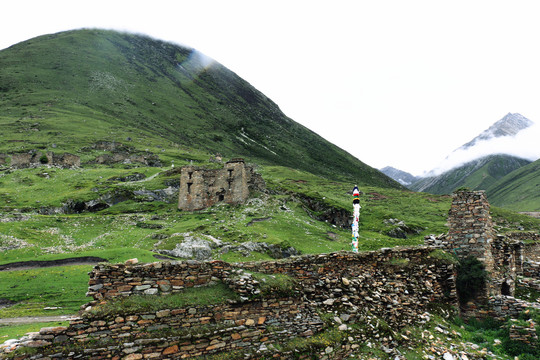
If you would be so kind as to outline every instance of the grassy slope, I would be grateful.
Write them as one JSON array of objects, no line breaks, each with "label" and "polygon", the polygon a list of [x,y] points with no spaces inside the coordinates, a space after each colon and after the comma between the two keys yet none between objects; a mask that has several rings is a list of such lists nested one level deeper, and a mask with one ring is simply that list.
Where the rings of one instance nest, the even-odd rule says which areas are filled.
[{"label": "grassy slope", "polygon": [[[467,163],[459,167],[446,172],[436,177],[422,179],[410,187],[414,190],[418,190],[436,194],[450,194],[455,190],[461,187],[465,187],[476,190],[485,190],[496,186],[497,181],[513,171],[522,167],[530,163],[529,161],[506,155],[493,155]],[[521,210],[523,211],[529,210],[528,208]]]},{"label": "grassy slope", "polygon": [[487,191],[490,201],[499,206],[518,211],[540,211],[540,159],[510,173],[488,188]]}]

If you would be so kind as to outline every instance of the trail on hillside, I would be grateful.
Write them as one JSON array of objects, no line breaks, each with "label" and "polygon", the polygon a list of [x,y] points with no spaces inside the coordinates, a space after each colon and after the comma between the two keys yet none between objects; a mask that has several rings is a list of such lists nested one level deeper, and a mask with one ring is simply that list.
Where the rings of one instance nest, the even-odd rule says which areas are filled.
[{"label": "trail on hillside", "polygon": [[84,257],[79,257],[60,259],[56,260],[38,261],[26,261],[16,262],[0,265],[0,271],[26,270],[31,269],[47,267],[63,266],[68,265],[79,265],[96,264],[100,262],[106,262],[107,260],[99,257],[89,256]]},{"label": "trail on hillside", "polygon": [[37,323],[48,322],[69,321],[78,319],[78,315],[58,315],[56,316],[44,316],[28,317],[6,318],[0,318],[0,325],[15,325],[20,324]]}]

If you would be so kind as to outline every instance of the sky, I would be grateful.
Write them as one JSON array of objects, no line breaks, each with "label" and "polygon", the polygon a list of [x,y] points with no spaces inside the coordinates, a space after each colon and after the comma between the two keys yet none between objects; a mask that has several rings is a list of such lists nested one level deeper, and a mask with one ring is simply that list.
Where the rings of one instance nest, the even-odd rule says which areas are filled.
[{"label": "sky", "polygon": [[[39,35],[80,28],[100,28],[134,32],[194,48],[230,69],[274,101],[285,114],[373,167],[393,166],[418,176],[436,167],[455,149],[466,143],[510,112],[520,114],[540,124],[540,4],[535,0],[456,0],[450,1],[428,0],[329,1],[277,0],[266,1],[204,0],[177,1],[100,0],[86,1],[66,0],[18,0],[0,3],[2,18],[0,25],[0,50]],[[540,149],[535,138],[528,136],[530,143],[520,143],[533,157],[540,158]]]}]

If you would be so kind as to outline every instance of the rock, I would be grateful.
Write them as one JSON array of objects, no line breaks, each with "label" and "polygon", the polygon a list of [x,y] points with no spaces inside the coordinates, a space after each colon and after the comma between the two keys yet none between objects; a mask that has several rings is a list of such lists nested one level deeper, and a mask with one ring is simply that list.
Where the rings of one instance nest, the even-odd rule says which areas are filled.
[{"label": "rock", "polygon": [[212,254],[212,250],[210,242],[197,237],[191,236],[186,235],[183,242],[176,245],[175,249],[171,250],[161,250],[160,253],[180,258],[184,258],[200,260],[205,260],[211,258]]},{"label": "rock", "polygon": [[343,324],[339,326],[338,329],[338,330],[342,331],[346,331],[348,328],[346,324]]},{"label": "rock", "polygon": [[443,355],[443,359],[446,360],[455,360],[454,356],[450,353],[449,352],[445,352]]},{"label": "rock", "polygon": [[144,291],[144,293],[148,295],[154,295],[158,293],[158,289],[156,288],[151,288]]},{"label": "rock", "polygon": [[335,300],[331,298],[328,299],[324,301],[323,300],[323,304],[330,306],[332,306],[334,304]]}]

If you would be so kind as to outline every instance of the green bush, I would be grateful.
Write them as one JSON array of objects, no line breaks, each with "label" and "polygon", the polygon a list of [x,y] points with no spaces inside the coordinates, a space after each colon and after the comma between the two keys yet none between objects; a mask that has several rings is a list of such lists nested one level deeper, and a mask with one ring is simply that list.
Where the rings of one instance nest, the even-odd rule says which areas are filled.
[{"label": "green bush", "polygon": [[484,266],[479,260],[472,256],[468,256],[467,258],[461,260],[457,268],[457,274],[456,285],[459,297],[460,304],[465,304],[470,300],[476,297],[479,291],[485,288],[488,276]]}]

